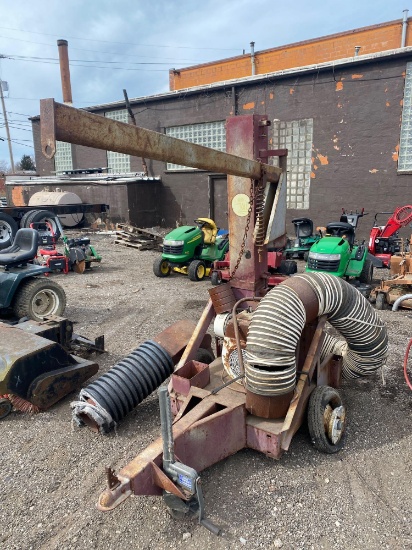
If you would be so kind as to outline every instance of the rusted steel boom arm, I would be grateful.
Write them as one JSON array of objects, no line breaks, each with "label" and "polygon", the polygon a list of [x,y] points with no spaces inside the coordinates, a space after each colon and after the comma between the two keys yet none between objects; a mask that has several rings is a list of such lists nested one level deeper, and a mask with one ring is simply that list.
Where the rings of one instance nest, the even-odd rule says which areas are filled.
[{"label": "rusted steel boom arm", "polygon": [[248,178],[259,179],[265,175],[268,181],[277,182],[282,171],[277,167],[222,152],[168,136],[163,134],[110,119],[65,105],[57,103],[52,99],[43,99],[40,103],[41,135],[42,152],[48,158],[53,158],[56,150],[56,140],[141,157],[217,172]]}]

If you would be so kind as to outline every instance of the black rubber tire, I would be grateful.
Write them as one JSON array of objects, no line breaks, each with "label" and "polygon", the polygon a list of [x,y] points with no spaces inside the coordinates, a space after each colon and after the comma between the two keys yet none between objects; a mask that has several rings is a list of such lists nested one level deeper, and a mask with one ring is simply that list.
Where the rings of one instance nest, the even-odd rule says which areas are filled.
[{"label": "black rubber tire", "polygon": [[0,419],[3,419],[11,413],[13,406],[11,402],[8,398],[2,397],[4,398],[0,398]]},{"label": "black rubber tire", "polygon": [[386,300],[386,296],[384,293],[380,292],[376,294],[375,308],[378,310],[385,310],[387,306]]},{"label": "black rubber tire", "polygon": [[197,361],[208,365],[213,362],[215,358],[213,354],[208,350],[204,348],[199,348],[196,353],[195,360]]},{"label": "black rubber tire", "polygon": [[280,265],[278,269],[279,274],[291,275],[295,274],[297,271],[297,265],[296,261],[290,260],[282,260]]},{"label": "black rubber tire", "polygon": [[222,283],[222,279],[221,272],[217,271],[213,271],[211,275],[211,284],[214,286],[220,285]]},{"label": "black rubber tire", "polygon": [[196,281],[200,281],[204,279],[206,275],[206,268],[205,263],[201,260],[194,260],[189,264],[188,271],[188,276],[190,280],[196,282]]},{"label": "black rubber tire", "polygon": [[29,210],[29,211],[25,213],[22,217],[20,221],[20,228],[26,228],[30,227],[30,224],[27,225],[27,221],[29,218],[30,217],[34,215],[35,210]]},{"label": "black rubber tire", "polygon": [[328,386],[317,386],[313,391],[310,397],[308,408],[308,426],[312,444],[320,451],[329,454],[333,454],[339,451],[344,446],[345,430],[345,422],[344,420],[340,438],[336,443],[333,443],[326,432],[325,423],[325,412],[328,405],[335,409],[342,405],[342,400],[337,390]]},{"label": "black rubber tire", "polygon": [[153,264],[153,271],[156,276],[159,277],[163,278],[169,276],[171,272],[171,269],[169,264],[167,260],[163,259],[161,256],[158,258],[156,258]]},{"label": "black rubber tire", "polygon": [[[40,223],[44,221],[48,221],[51,225],[56,241],[60,237],[61,233],[58,225],[56,221],[57,216],[53,212],[46,210],[33,210],[31,214],[27,216],[27,218],[25,221],[25,227],[30,227],[30,224],[36,223]],[[51,234],[49,231],[43,231],[43,233]]]},{"label": "black rubber tire", "polygon": [[371,261],[372,260],[366,259],[363,266],[362,270],[359,276],[359,282],[367,284],[371,284],[371,283],[373,279],[373,265]]},{"label": "black rubber tire", "polygon": [[7,214],[0,212],[0,250],[11,246],[13,242],[18,229],[18,225],[16,221],[12,217]]},{"label": "black rubber tire", "polygon": [[42,278],[31,277],[23,281],[14,296],[12,306],[14,315],[18,318],[25,317],[37,321],[42,321],[43,317],[53,315],[62,316],[65,310],[66,304],[66,296],[63,288],[53,281]]}]

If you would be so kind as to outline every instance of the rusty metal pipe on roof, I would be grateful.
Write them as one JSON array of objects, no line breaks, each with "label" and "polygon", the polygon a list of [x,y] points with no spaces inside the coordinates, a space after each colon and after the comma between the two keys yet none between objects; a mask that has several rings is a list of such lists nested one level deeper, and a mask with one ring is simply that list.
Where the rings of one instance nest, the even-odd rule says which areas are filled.
[{"label": "rusty metal pipe on roof", "polygon": [[60,39],[57,42],[59,54],[60,69],[62,86],[62,91],[63,101],[65,104],[72,105],[72,94],[70,74],[70,70],[68,52],[68,44],[67,40]]},{"label": "rusty metal pipe on roof", "polygon": [[42,153],[49,159],[53,158],[56,148],[56,140],[137,156],[222,173],[258,180],[264,176],[271,182],[277,182],[282,172],[280,168],[230,154],[171,137],[160,133],[113,120],[65,105],[56,102],[52,99],[42,99],[40,105],[41,133]]}]

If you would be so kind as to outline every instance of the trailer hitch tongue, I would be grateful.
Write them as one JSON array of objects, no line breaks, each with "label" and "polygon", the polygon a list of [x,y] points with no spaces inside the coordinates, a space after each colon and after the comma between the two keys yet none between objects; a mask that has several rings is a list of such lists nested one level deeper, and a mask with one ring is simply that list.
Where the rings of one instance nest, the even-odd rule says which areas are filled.
[{"label": "trailer hitch tongue", "polygon": [[101,511],[109,511],[113,509],[132,494],[130,483],[130,479],[116,474],[110,467],[106,467],[107,486],[106,490],[101,493],[96,507]]},{"label": "trailer hitch tongue", "polygon": [[170,492],[164,492],[163,499],[166,505],[171,509],[172,515],[180,514],[197,516],[200,524],[217,536],[221,534],[221,529],[209,520],[204,517],[204,501],[200,477],[196,470],[182,463],[175,460],[173,435],[172,426],[172,415],[170,397],[166,386],[159,388],[159,399],[162,437],[163,443],[163,470],[187,498],[186,502]]}]

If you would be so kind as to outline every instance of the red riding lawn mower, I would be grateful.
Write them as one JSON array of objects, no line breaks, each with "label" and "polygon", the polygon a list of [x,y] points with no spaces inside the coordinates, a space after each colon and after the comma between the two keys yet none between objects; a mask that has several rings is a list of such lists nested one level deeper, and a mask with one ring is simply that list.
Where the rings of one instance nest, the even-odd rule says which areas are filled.
[{"label": "red riding lawn mower", "polygon": [[[398,234],[399,229],[406,226],[412,222],[412,205],[407,205],[396,208],[394,212],[380,212],[375,214],[374,225],[370,233],[368,250],[370,254],[382,260],[383,267],[389,267],[391,256],[400,251],[400,240]],[[392,214],[384,226],[378,226],[377,217],[384,214]]]}]

